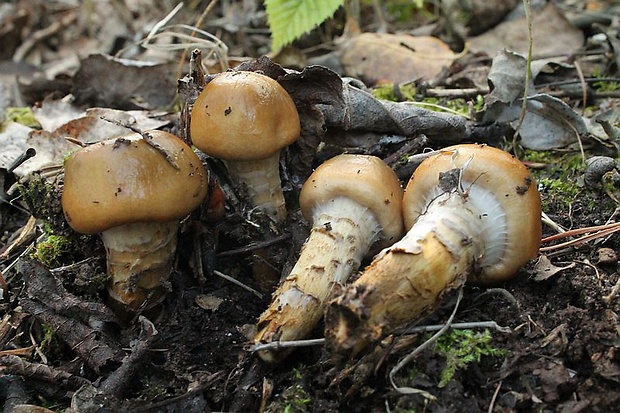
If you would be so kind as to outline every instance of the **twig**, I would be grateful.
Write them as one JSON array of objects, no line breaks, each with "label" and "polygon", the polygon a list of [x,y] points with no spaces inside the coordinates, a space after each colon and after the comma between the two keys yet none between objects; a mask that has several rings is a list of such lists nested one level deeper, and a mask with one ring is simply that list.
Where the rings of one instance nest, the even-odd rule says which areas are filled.
[{"label": "twig", "polygon": [[542,222],[546,224],[555,230],[559,233],[563,233],[567,231],[566,230],[554,221],[543,211],[541,216]]},{"label": "twig", "polygon": [[285,234],[281,235],[274,238],[259,242],[253,243],[244,247],[239,248],[232,250],[225,251],[217,254],[217,257],[224,257],[237,255],[249,253],[272,245],[288,239],[292,236],[289,232]]},{"label": "twig", "polygon": [[[494,329],[500,332],[505,333],[512,333],[512,328],[498,325],[495,321],[481,321],[479,322],[474,322],[452,323],[449,328],[456,329],[488,328]],[[438,331],[442,329],[446,324],[439,324],[437,325],[417,326],[406,330],[402,334],[411,334],[425,332],[429,332]]]},{"label": "twig", "polygon": [[118,126],[126,128],[132,131],[141,135],[145,142],[156,150],[172,165],[175,170],[180,170],[179,166],[176,162],[170,155],[166,149],[162,147],[154,141],[151,134],[136,127],[127,123],[101,116],[100,118],[105,121],[109,122]]},{"label": "twig", "polygon": [[583,101],[581,113],[583,117],[584,115],[585,117],[586,105],[587,107],[588,90],[584,75],[578,60],[575,59],[574,64],[576,71],[578,75],[582,90],[582,103]]},{"label": "twig", "polygon": [[[249,352],[254,352],[266,350],[275,351],[286,348],[291,348],[306,347],[322,345],[325,343],[325,338],[318,338],[314,339],[299,340],[283,341],[275,341],[267,343],[263,343],[255,344],[248,349]],[[512,329],[509,327],[500,326],[494,321],[482,321],[480,322],[472,322],[454,323],[450,325],[450,328],[455,329],[489,328],[504,333],[511,333]],[[431,332],[440,330],[445,327],[445,323],[440,325],[436,325],[418,326],[410,328],[399,333],[401,335],[421,333],[422,332]]]},{"label": "twig", "polygon": [[[397,162],[402,158],[412,152],[416,152],[426,145],[427,145],[428,139],[425,135],[420,135],[415,138],[408,141],[397,150],[388,156],[384,158],[384,162],[391,166]],[[430,156],[427,154],[422,154],[426,157]]]},{"label": "twig", "polygon": [[219,271],[213,269],[213,273],[218,276],[225,279],[225,280],[229,281],[238,286],[252,293],[261,299],[264,298],[262,294],[256,290],[246,285],[232,277]]},{"label": "twig", "polygon": [[298,340],[286,341],[272,341],[274,342],[256,344],[250,347],[247,351],[254,352],[265,350],[273,351],[288,348],[293,348],[314,346],[323,345],[325,342],[325,338],[319,338],[315,339]]},{"label": "twig", "polygon": [[580,245],[594,239],[596,239],[607,236],[620,230],[620,223],[612,223],[603,225],[590,227],[581,228],[570,230],[560,234],[556,234],[542,239],[541,242],[544,243],[566,238],[572,236],[583,234],[588,234],[581,237],[558,244],[546,247],[541,247],[538,251],[543,252],[553,251],[570,246]]},{"label": "twig", "polygon": [[[527,24],[528,46],[528,53],[526,61],[526,69],[523,93],[522,99],[523,99],[520,116],[513,136],[513,148],[516,148],[516,144],[517,136],[526,116],[527,110],[528,85],[531,80],[531,70],[533,51],[533,36],[532,27],[531,4],[530,0],[522,0]],[[516,149],[515,154],[516,156]]]},{"label": "twig", "polygon": [[518,310],[519,306],[517,299],[507,290],[503,288],[489,288],[473,298],[474,303],[475,302],[489,295],[495,294],[499,294],[503,297]]},{"label": "twig", "polygon": [[[211,11],[217,4],[219,0],[211,0],[201,15],[196,22],[195,27],[200,27],[207,16]],[[187,57],[187,53],[188,49],[186,48],[183,52],[179,61],[179,66],[177,72],[177,78],[181,78],[182,68],[185,63]],[[196,30],[191,33],[194,35],[198,29],[194,29]]]},{"label": "twig", "polygon": [[474,88],[452,89],[446,89],[432,88],[424,90],[424,95],[428,97],[434,97],[443,98],[447,97],[456,98],[466,98],[475,97],[479,95],[486,95],[491,91],[487,88]]},{"label": "twig", "polygon": [[48,270],[53,274],[70,270],[74,269],[80,266],[80,265],[88,263],[94,261],[98,259],[97,257],[88,257],[75,263],[55,268]]},{"label": "twig", "polygon": [[54,35],[74,23],[77,18],[77,14],[72,12],[56,21],[55,21],[47,27],[33,33],[33,34],[29,39],[25,40],[15,52],[13,56],[13,61],[18,62],[23,61],[27,54],[41,41]]},{"label": "twig", "polygon": [[503,381],[501,380],[500,380],[495,390],[491,400],[490,403],[489,407],[487,411],[488,413],[492,413],[494,405],[502,385]]},{"label": "twig", "polygon": [[122,394],[124,389],[143,363],[153,341],[158,332],[152,322],[143,316],[139,316],[139,320],[141,327],[139,338],[132,346],[131,352],[123,361],[122,365],[111,374],[101,385],[97,391],[101,394],[118,397]]},{"label": "twig", "polygon": [[458,309],[461,300],[463,296],[463,288],[459,288],[456,302],[453,311],[445,324],[432,336],[405,357],[395,366],[390,370],[389,375],[390,382],[393,388],[398,392],[402,394],[420,394],[430,400],[434,400],[437,398],[426,391],[419,389],[407,387],[399,387],[395,382],[394,375],[410,362],[415,357],[439,338],[449,329]]},{"label": "twig", "polygon": [[86,384],[91,384],[88,380],[79,376],[70,373],[44,364],[36,363],[32,363],[17,356],[13,355],[6,355],[0,358],[0,375],[9,374],[15,374],[20,376],[57,384],[61,386],[76,389]]},{"label": "twig", "polygon": [[13,252],[16,249],[25,243],[31,240],[31,239],[36,233],[36,218],[31,215],[27,222],[20,230],[18,237],[14,240],[8,245],[7,245],[5,250],[0,256],[0,261],[3,261],[9,257]]}]

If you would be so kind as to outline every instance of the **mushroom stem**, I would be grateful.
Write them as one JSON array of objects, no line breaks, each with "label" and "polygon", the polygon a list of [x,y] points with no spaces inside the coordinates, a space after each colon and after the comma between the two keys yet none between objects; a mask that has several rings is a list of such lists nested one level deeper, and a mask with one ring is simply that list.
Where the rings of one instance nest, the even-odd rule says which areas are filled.
[{"label": "mushroom stem", "polygon": [[228,160],[226,163],[229,173],[240,182],[246,184],[251,204],[261,210],[276,222],[283,222],[286,218],[287,212],[280,179],[279,166],[280,150],[266,158],[248,161],[238,161]]},{"label": "mushroom stem", "polygon": [[176,221],[164,223],[135,223],[118,226],[104,231],[101,235],[107,254],[107,268],[110,278],[108,289],[111,299],[134,311],[139,310],[144,304],[147,309],[159,303],[164,298],[165,282],[169,277],[177,244],[177,231],[180,224]]},{"label": "mushroom stem", "polygon": [[472,270],[484,247],[479,236],[480,230],[480,211],[467,202],[460,192],[452,192],[433,201],[425,214],[420,217],[404,238],[381,252],[355,283],[345,290],[345,294],[329,305],[326,321],[326,336],[329,347],[338,353],[355,355],[368,344],[382,337],[384,333],[433,309],[441,294],[452,285],[461,283]]},{"label": "mushroom stem", "polygon": [[330,303],[326,311],[326,344],[339,354],[356,354],[368,344],[403,324],[415,320],[435,306],[443,292],[466,281],[479,284],[498,283],[514,276],[527,261],[537,256],[541,235],[541,217],[540,198],[534,181],[526,167],[508,153],[492,147],[465,144],[447,148],[421,163],[408,183],[403,200],[403,218],[409,230],[403,239],[379,253],[370,265],[356,281],[345,288],[341,296]]},{"label": "mushroom stem", "polygon": [[[319,206],[313,212],[313,226],[309,237],[303,247],[298,261],[290,273],[275,292],[270,306],[259,318],[254,342],[288,341],[302,338],[308,335],[323,315],[325,305],[331,294],[335,285],[343,285],[359,266],[370,247],[377,239],[382,227],[371,210],[349,198],[341,196]],[[268,350],[259,352],[259,356],[266,362],[275,362],[287,355],[288,351],[273,352]]]}]

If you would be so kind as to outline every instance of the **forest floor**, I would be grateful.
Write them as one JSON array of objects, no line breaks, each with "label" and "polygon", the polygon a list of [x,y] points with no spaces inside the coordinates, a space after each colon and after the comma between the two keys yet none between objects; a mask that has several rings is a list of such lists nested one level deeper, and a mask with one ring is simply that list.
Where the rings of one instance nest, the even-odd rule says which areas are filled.
[{"label": "forest floor", "polygon": [[[539,94],[549,93],[562,101],[562,114],[555,111],[513,140],[517,117],[503,123],[491,107],[498,102],[520,108],[523,82],[515,89],[507,86],[511,77],[493,70],[488,38],[479,39],[492,28],[480,29],[471,49],[459,54],[471,36],[449,34],[450,13],[430,7],[402,21],[393,16],[397,7],[386,11],[390,29],[413,29],[413,23],[452,43],[450,63],[423,69],[434,73],[427,82],[403,82],[401,77],[419,78],[399,71],[412,63],[400,50],[393,66],[383,62],[392,57],[373,55],[374,63],[398,73],[392,81],[346,52],[363,53],[364,45],[331,41],[343,32],[343,11],[272,60],[300,71],[336,49],[341,71],[321,84],[322,69],[297,79],[297,71],[283,81],[301,111],[302,137],[282,160],[289,219],[278,229],[260,217],[252,223],[243,188],[233,185],[221,163],[209,158],[204,161],[228,197],[224,216],[209,217],[197,212],[184,223],[166,298],[160,307],[130,320],[120,320],[106,306],[105,251],[99,237],[75,234],[65,222],[60,202],[62,160],[67,152],[67,136],[86,142],[104,122],[83,110],[101,106],[105,117],[133,118],[138,129],[162,128],[183,135],[186,127],[180,105],[166,106],[175,97],[180,59],[190,60],[180,52],[147,47],[127,58],[160,61],[168,52],[165,68],[121,67],[88,54],[117,52],[132,45],[132,36],[166,16],[166,2],[155,2],[151,12],[143,12],[144,1],[121,6],[99,1],[86,27],[83,6],[52,7],[36,0],[8,2],[0,17],[20,30],[0,29],[0,81],[4,118],[0,138],[0,194],[13,200],[0,203],[0,401],[8,413],[18,405],[43,406],[53,411],[257,412],[612,412],[620,403],[620,275],[618,263],[619,237],[611,231],[568,246],[551,247],[562,241],[543,243],[540,256],[523,267],[515,278],[490,289],[466,285],[452,323],[475,323],[464,329],[451,329],[396,372],[393,368],[434,334],[401,328],[352,359],[340,360],[319,344],[298,348],[277,366],[264,365],[249,349],[256,318],[267,308],[276,279],[256,280],[256,254],[268,254],[277,275],[290,269],[309,230],[296,205],[300,186],[312,168],[339,152],[371,153],[390,162],[405,186],[414,167],[405,161],[426,147],[437,149],[456,142],[454,136],[441,140],[442,127],[413,125],[414,134],[400,136],[406,125],[390,131],[350,129],[325,116],[318,125],[313,98],[342,102],[330,86],[348,76],[362,78],[374,96],[419,100],[469,115],[457,141],[487,143],[517,154],[536,178],[545,216],[557,226],[543,224],[543,238],[565,231],[614,224],[620,205],[620,176],[613,166],[585,183],[586,159],[598,155],[616,163],[620,136],[619,30],[617,19],[586,21],[577,18],[617,13],[608,2],[584,2],[601,8],[596,14],[565,1],[559,14],[572,16],[565,33],[555,33],[551,23],[534,37],[581,36],[582,43],[547,62],[532,82]],[[272,68],[254,59],[269,52],[262,2],[247,1],[216,7],[203,26],[229,44],[228,54],[250,66]],[[51,157],[57,167],[43,164],[12,172],[6,169],[25,147],[32,146]],[[446,295],[431,314],[414,322],[417,327],[444,324],[455,309],[455,294]],[[544,142],[537,137],[548,120],[569,119]],[[206,2],[195,2],[176,17],[193,24]],[[372,31],[376,9],[364,6],[360,27]],[[498,135],[482,137],[472,131],[500,124]],[[211,70],[220,61],[202,51]],[[561,104],[542,99],[540,104],[554,111]],[[574,89],[556,89],[551,83],[570,83]],[[496,91],[515,92],[510,103]],[[323,337],[323,325],[316,326],[312,338]],[[105,17],[121,25],[111,27]],[[32,111],[10,111],[13,106]],[[554,44],[572,44],[554,38]],[[487,76],[495,84],[489,91]]]}]

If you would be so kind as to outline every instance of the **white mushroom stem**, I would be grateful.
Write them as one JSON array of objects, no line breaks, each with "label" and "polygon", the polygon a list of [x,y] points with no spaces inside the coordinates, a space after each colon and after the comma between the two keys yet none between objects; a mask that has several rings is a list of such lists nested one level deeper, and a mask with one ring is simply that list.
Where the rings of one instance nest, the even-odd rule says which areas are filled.
[{"label": "white mushroom stem", "polygon": [[177,244],[177,231],[180,224],[176,221],[164,223],[136,223],[118,226],[105,231],[101,235],[107,254],[107,266],[108,274],[111,278],[108,289],[112,299],[133,310],[137,310],[144,304],[146,308],[152,307],[163,299],[164,283],[169,277]]},{"label": "white mushroom stem", "polygon": [[247,161],[236,161],[228,160],[226,163],[229,173],[236,179],[247,186],[249,196],[252,204],[274,220],[276,222],[281,222],[285,220],[287,213],[285,202],[282,190],[279,169],[279,164],[280,150],[269,157],[264,159]]},{"label": "white mushroom stem", "polygon": [[[313,228],[302,249],[300,257],[291,272],[274,293],[271,305],[260,317],[257,326],[258,331],[254,339],[255,343],[296,340],[307,336],[323,315],[326,302],[330,297],[334,286],[344,284],[353,272],[357,270],[370,247],[379,237],[381,226],[372,211],[347,197],[337,197],[321,204],[313,210]],[[260,351],[259,356],[267,362],[275,362],[282,358],[287,352],[276,353],[269,351]]]},{"label": "white mushroom stem", "polygon": [[[443,292],[455,285],[460,285],[475,268],[490,260],[494,261],[501,258],[505,228],[505,216],[490,217],[481,211],[496,210],[500,205],[485,189],[472,185],[467,192],[456,190],[436,196],[405,236],[398,242],[383,250],[357,280],[347,287],[343,295],[329,305],[326,320],[326,338],[329,346],[338,353],[355,355],[368,344],[380,338],[383,334],[432,310]],[[488,244],[489,239],[498,243],[497,248]],[[487,239],[484,235],[494,231],[498,232]]]}]

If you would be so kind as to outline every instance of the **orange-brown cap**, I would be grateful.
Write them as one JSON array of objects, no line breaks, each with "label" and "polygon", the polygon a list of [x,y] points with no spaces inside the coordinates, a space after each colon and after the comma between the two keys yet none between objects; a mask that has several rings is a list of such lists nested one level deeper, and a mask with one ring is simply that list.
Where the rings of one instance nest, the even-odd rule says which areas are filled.
[{"label": "orange-brown cap", "polygon": [[302,189],[300,196],[300,205],[302,213],[308,221],[312,220],[313,211],[317,205],[327,202],[339,196],[345,196],[370,209],[374,214],[381,226],[383,235],[380,245],[389,245],[400,238],[403,232],[402,213],[402,201],[403,191],[396,175],[392,169],[379,158],[367,155],[343,154],[330,159],[319,166],[308,179]]},{"label": "orange-brown cap", "polygon": [[410,228],[427,207],[429,203],[443,191],[439,186],[440,174],[456,168],[462,169],[461,186],[467,195],[468,202],[473,202],[481,212],[482,235],[485,239],[485,253],[479,260],[480,272],[469,277],[468,282],[480,284],[496,283],[511,277],[529,260],[537,256],[541,238],[541,202],[536,183],[526,167],[511,155],[499,149],[479,144],[464,144],[446,148],[422,162],[414,173],[405,191],[403,211],[406,228]]},{"label": "orange-brown cap", "polygon": [[180,220],[200,205],[208,191],[208,174],[196,154],[178,137],[164,131],[148,131],[153,141],[162,151],[155,148],[145,141],[140,134],[134,133],[119,138],[104,140],[75,152],[66,159],[62,206],[68,222],[73,229],[80,233],[95,234],[110,228],[134,222],[164,222]]},{"label": "orange-brown cap", "polygon": [[202,151],[209,155],[226,160],[235,161],[245,161],[267,158],[295,141],[300,135],[300,120],[295,104],[287,92],[278,82],[267,76],[249,71],[230,71],[219,74],[207,84],[197,99],[192,110],[190,129],[193,144]]}]

